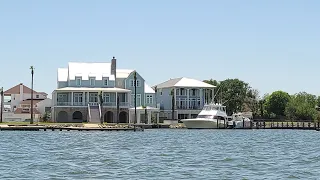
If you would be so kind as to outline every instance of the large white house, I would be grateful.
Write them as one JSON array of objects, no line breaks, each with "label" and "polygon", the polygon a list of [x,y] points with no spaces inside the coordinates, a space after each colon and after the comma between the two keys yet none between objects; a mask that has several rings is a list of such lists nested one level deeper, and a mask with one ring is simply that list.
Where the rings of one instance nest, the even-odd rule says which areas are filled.
[{"label": "large white house", "polygon": [[174,78],[159,84],[153,87],[153,88],[157,90],[156,95],[157,102],[160,104],[160,117],[163,119],[172,119],[172,91],[175,100],[174,107],[174,119],[180,119],[195,118],[199,114],[203,107],[205,103],[209,103],[211,100],[209,96],[205,96],[212,90],[211,94],[214,94],[214,90],[215,86],[209,84],[198,80],[183,77],[181,78]]},{"label": "large white house", "polygon": [[[113,56],[111,63],[107,62],[93,63],[69,62],[67,68],[58,68],[57,89],[53,91],[52,95],[53,101],[53,107],[52,120],[55,122],[89,122],[96,123],[100,122],[100,118],[102,118],[104,122],[113,123],[133,123],[135,118],[134,115],[134,70],[122,69],[117,69],[116,60]],[[154,90],[146,84],[144,79],[136,72],[137,82],[136,80],[137,108],[137,119],[136,123],[150,123],[157,120],[159,117],[159,110],[156,106]],[[101,107],[99,97],[102,94],[103,103]],[[145,112],[147,112],[147,116],[145,118]]]}]

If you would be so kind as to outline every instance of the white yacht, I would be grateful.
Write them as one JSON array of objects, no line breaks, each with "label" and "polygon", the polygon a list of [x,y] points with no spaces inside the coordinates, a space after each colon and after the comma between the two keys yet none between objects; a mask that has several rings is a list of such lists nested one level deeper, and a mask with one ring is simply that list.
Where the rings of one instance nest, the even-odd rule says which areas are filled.
[{"label": "white yacht", "polygon": [[[228,127],[233,128],[244,128],[242,127],[249,128],[251,125],[251,120],[242,113],[234,113],[229,119],[228,123]],[[243,125],[244,123],[244,127]]]},{"label": "white yacht", "polygon": [[202,110],[195,119],[185,119],[181,120],[185,125],[188,129],[215,129],[219,127],[223,128],[228,125],[226,124],[228,123],[226,111],[226,107],[221,104],[220,104],[215,103],[205,104]]}]

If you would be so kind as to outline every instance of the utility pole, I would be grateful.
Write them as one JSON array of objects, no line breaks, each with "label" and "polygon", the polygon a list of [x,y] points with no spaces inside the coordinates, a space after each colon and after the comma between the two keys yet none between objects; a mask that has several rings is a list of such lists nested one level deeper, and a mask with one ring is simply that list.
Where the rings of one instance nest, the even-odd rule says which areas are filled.
[{"label": "utility pole", "polygon": [[0,118],[0,123],[4,122],[3,121],[3,112],[4,106],[3,108],[4,104],[4,101],[3,103],[4,99],[3,96],[4,98],[3,86],[1,89],[1,93],[0,91],[1,95],[1,103]]},{"label": "utility pole", "polygon": [[31,117],[30,124],[33,124],[33,86],[34,72],[34,67],[32,66],[30,67],[31,71],[31,77],[32,75],[31,85]]},{"label": "utility pole", "polygon": [[135,115],[134,124],[136,124],[137,120],[137,113],[136,109],[137,111],[136,106],[136,80],[137,82],[136,70],[134,73],[134,94],[135,92],[134,97],[135,97],[134,100],[135,111]]}]

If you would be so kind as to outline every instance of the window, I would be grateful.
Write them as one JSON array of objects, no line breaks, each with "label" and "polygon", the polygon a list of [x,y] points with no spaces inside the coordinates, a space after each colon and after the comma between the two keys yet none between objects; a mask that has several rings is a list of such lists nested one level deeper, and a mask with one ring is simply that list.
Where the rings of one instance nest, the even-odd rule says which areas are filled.
[{"label": "window", "polygon": [[[137,108],[139,106],[141,106],[141,94],[137,94],[136,96],[137,98],[136,104]],[[135,94],[131,94],[131,102],[134,107],[135,99]]]},{"label": "window", "polygon": [[36,98],[39,98],[39,95],[36,95]]},{"label": "window", "polygon": [[108,78],[104,78],[103,80],[103,84],[104,86],[108,86]]},{"label": "window", "polygon": [[58,94],[58,102],[67,102],[68,100],[67,94]]},{"label": "window", "polygon": [[95,79],[96,78],[93,77],[89,78],[90,86],[95,86]]},{"label": "window", "polygon": [[108,93],[103,93],[103,102],[110,102],[110,94]]},{"label": "window", "polygon": [[98,93],[89,93],[89,102],[98,102]]},{"label": "window", "polygon": [[81,80],[83,80],[79,77],[77,77],[76,80],[76,84],[77,86],[81,86]]},{"label": "window", "polygon": [[[136,87],[140,87],[141,83],[140,84],[140,80],[137,79],[136,82]],[[130,82],[131,87],[134,87],[134,80],[131,80],[131,84]]]},{"label": "window", "polygon": [[83,102],[82,99],[83,101],[82,94],[83,93],[74,93],[74,101],[75,103],[79,103],[79,104]]},{"label": "window", "polygon": [[153,96],[151,95],[146,95],[146,104],[153,104]]}]

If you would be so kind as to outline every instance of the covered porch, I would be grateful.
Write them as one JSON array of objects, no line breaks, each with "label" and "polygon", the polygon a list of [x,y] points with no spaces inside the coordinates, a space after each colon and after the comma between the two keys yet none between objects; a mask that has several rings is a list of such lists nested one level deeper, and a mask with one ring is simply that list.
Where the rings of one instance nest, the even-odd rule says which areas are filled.
[{"label": "covered porch", "polygon": [[[92,106],[96,106],[100,103],[99,96],[102,91],[103,105],[103,106],[108,107],[117,107],[118,103],[120,107],[129,107],[130,105],[131,91],[127,89],[115,88],[81,88],[65,87],[67,88],[56,89],[52,94],[52,98],[54,106],[88,106],[88,105]],[[119,99],[119,101],[117,101],[117,96]]]},{"label": "covered porch", "polygon": [[[140,106],[136,108],[137,114],[137,124],[158,124],[159,122],[159,118],[160,108],[152,107],[148,106],[144,107],[142,106]],[[135,109],[134,107],[129,109],[129,114],[130,120],[129,122],[133,124],[135,119]]]}]

